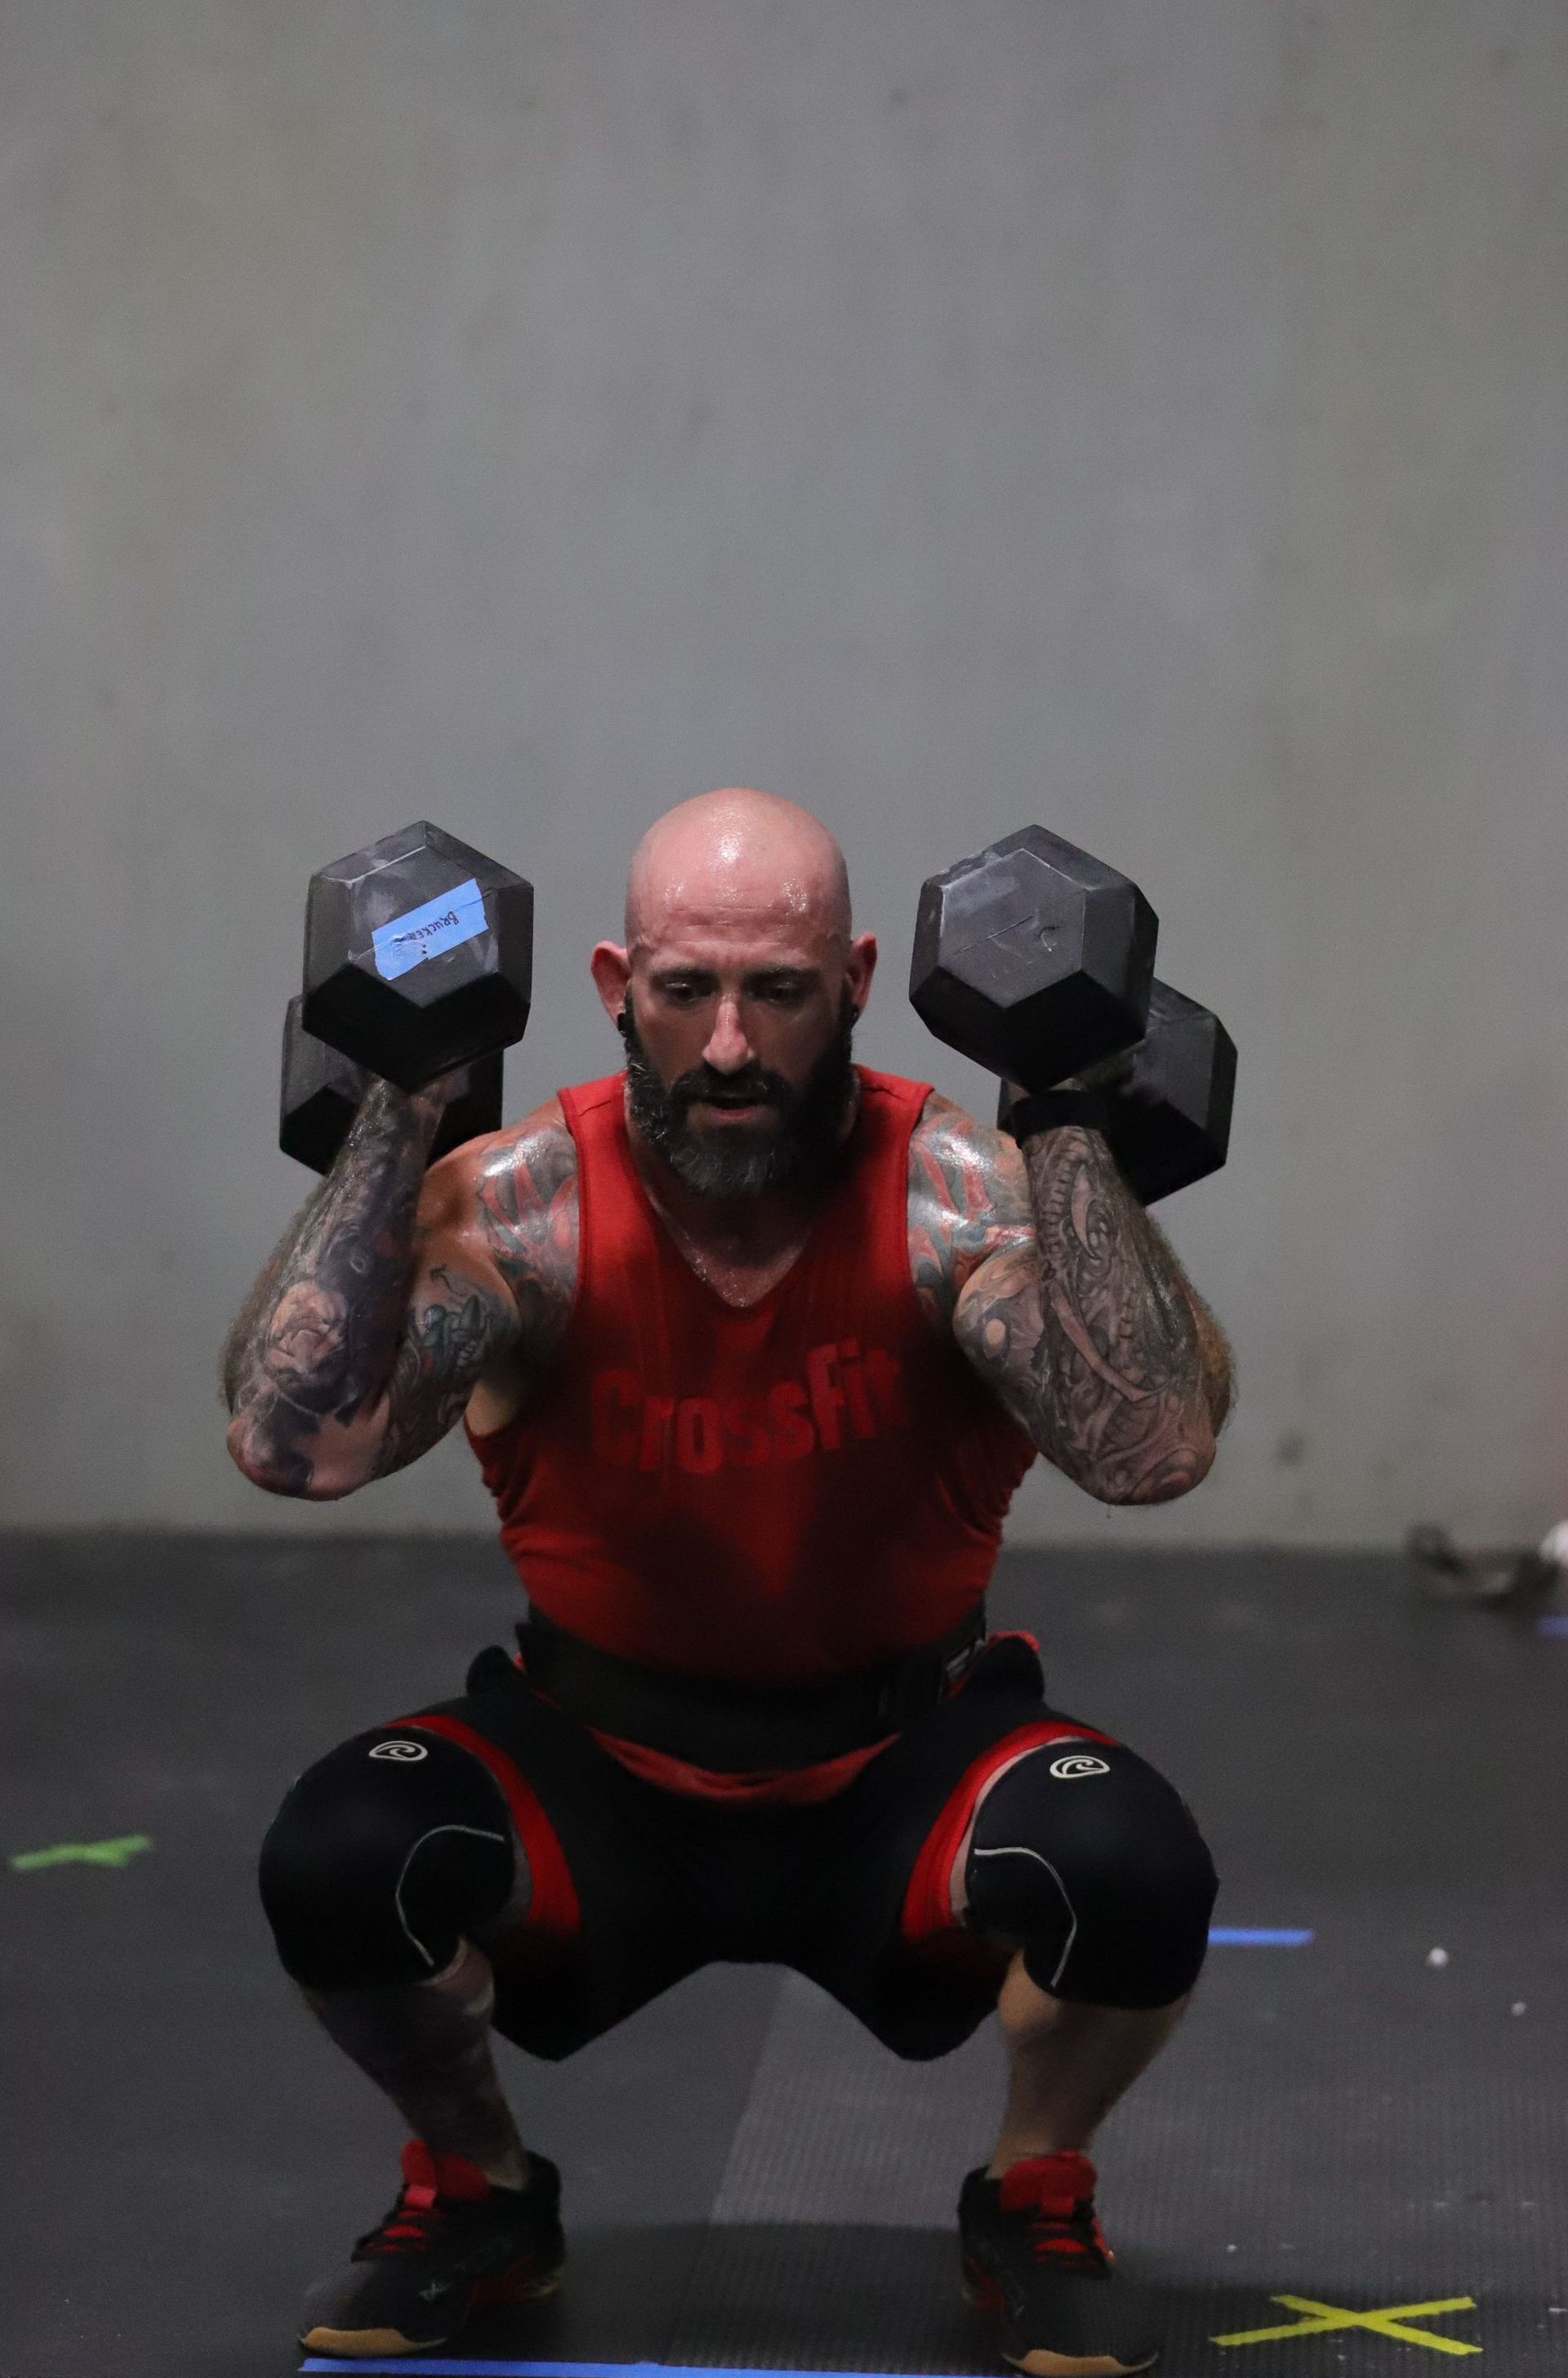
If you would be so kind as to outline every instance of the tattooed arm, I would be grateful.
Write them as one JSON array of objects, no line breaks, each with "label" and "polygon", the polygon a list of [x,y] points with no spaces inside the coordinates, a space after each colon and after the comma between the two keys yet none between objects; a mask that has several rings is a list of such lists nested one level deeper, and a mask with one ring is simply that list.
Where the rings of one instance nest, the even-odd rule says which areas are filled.
[{"label": "tattooed arm", "polygon": [[461,1147],[426,1175],[426,1157],[441,1112],[440,1098],[376,1085],[367,1096],[342,1152],[263,1270],[230,1334],[223,1361],[232,1458],[253,1482],[276,1494],[330,1500],[413,1460],[448,1432],[477,1392],[488,1425],[497,1425],[537,1389],[559,1346],[576,1287],[576,1159],[559,1104],[551,1100],[514,1130]]},{"label": "tattooed arm", "polygon": [[1005,1134],[979,1125],[948,1101],[933,1096],[911,1141],[911,1255],[918,1294],[935,1327],[952,1328],[960,1349],[1043,1452],[1076,1483],[1106,1503],[1161,1502],[1187,1492],[1207,1473],[1231,1397],[1227,1344],[1159,1230],[1125,1184],[1101,1136],[1077,1127],[1055,1128],[1019,1147]]}]

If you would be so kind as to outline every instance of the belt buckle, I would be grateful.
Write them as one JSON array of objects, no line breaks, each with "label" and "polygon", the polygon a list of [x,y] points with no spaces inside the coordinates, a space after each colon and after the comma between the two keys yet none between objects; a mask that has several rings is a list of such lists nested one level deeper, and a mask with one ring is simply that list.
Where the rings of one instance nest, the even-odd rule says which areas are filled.
[{"label": "belt buckle", "polygon": [[944,1663],[942,1673],[945,1687],[949,1689],[975,1661],[983,1649],[986,1638],[983,1629],[975,1635],[968,1644],[962,1647]]}]

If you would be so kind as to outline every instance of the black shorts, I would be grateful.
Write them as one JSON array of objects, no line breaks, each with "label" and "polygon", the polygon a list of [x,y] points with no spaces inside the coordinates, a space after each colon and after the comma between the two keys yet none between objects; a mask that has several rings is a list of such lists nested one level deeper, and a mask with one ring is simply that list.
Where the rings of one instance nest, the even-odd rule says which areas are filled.
[{"label": "black shorts", "polygon": [[528,1858],[533,1893],[524,1922],[483,1941],[496,1968],[496,2027],[527,2051],[548,2060],[566,2057],[700,1967],[713,1962],[778,1963],[812,1978],[902,2058],[935,2058],[959,2046],[994,2007],[1007,1952],[973,1937],[952,1916],[947,1897],[952,1865],[983,1786],[1008,1758],[1042,1743],[1106,1737],[1046,1708],[1039,1660],[1025,1638],[997,1637],[974,1663],[957,1692],[912,1725],[829,1800],[805,1807],[745,1807],[675,1794],[636,1778],[513,1671],[476,1663],[476,1690],[394,1722],[395,1727],[436,1730],[478,1755],[501,1786]]}]

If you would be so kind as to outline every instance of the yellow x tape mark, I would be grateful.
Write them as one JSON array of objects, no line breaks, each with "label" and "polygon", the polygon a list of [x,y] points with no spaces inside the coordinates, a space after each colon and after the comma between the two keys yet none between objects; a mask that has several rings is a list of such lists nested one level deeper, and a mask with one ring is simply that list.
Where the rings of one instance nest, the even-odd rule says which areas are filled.
[{"label": "yellow x tape mark", "polygon": [[1220,2347],[1238,2347],[1350,2328],[1366,2328],[1401,2341],[1455,2355],[1478,2354],[1483,2348],[1472,2343],[1425,2333],[1402,2324],[1410,2320],[1476,2308],[1471,2297],[1445,2299],[1359,2312],[1286,2294],[1270,2300],[1304,2316],[1293,2324],[1216,2336],[1211,2340]]}]

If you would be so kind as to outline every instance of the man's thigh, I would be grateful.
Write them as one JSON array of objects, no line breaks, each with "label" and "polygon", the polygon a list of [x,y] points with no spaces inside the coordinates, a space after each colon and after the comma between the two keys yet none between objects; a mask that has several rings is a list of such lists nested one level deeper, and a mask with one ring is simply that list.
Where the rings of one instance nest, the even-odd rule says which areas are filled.
[{"label": "man's thigh", "polygon": [[639,1783],[597,1747],[589,1734],[540,1698],[515,1674],[490,1681],[478,1663],[469,1680],[479,1688],[396,1720],[396,1729],[435,1732],[481,1760],[503,1793],[529,1873],[526,1904],[474,1937],[491,1958],[497,1982],[496,2028],[532,2054],[553,2060],[570,2055],[706,1962],[712,1951],[692,1919],[680,1804]]},{"label": "man's thigh", "polygon": [[832,1804],[838,1821],[833,1855],[824,1876],[823,1929],[799,1964],[896,2053],[913,2060],[940,2056],[959,2046],[993,2009],[1011,1951],[970,1930],[954,1901],[953,1880],[979,1805],[991,1784],[1015,1760],[1032,1750],[1106,1743],[1098,1729],[1048,1708],[1023,1662],[1004,1655],[996,1660],[994,1684],[983,1670],[962,1691],[911,1730]]}]

